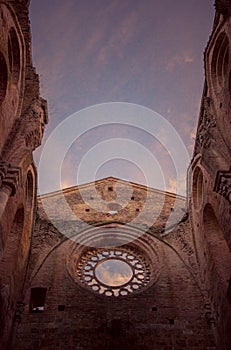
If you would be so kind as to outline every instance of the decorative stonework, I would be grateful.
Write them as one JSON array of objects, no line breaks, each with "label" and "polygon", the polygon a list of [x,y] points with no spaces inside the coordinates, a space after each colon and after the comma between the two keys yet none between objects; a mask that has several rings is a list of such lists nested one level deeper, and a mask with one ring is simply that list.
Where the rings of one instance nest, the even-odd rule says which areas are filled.
[{"label": "decorative stonework", "polygon": [[212,101],[210,97],[204,97],[202,107],[202,114],[201,121],[199,125],[196,142],[196,145],[200,147],[201,148],[207,148],[210,146],[212,139],[211,134],[211,130],[216,127],[216,121],[214,116],[212,112]]},{"label": "decorative stonework", "polygon": [[119,247],[115,248],[92,249],[85,252],[76,262],[74,274],[74,279],[80,284],[93,292],[104,296],[111,297],[126,296],[132,293],[140,291],[150,283],[153,278],[153,272],[150,264],[144,255],[137,253],[132,247]]},{"label": "decorative stonework", "polygon": [[213,314],[212,307],[210,303],[211,302],[207,302],[204,306],[205,318],[209,326],[213,325],[211,324],[216,324],[216,321]]},{"label": "decorative stonework", "polygon": [[2,153],[2,159],[9,159],[12,161],[16,162],[24,156],[26,152],[34,151],[37,147],[41,145],[42,140],[45,127],[48,121],[47,103],[44,99],[36,97],[32,104],[22,116],[19,120],[16,120],[11,132],[4,146]]},{"label": "decorative stonework", "polygon": [[171,245],[171,246],[178,254],[181,258],[181,259],[196,279],[199,286],[200,283],[196,276],[197,276],[198,272],[198,265],[195,258],[195,252],[191,235],[189,235],[189,230],[190,230],[189,226],[187,222],[180,224],[176,230],[164,238],[167,243]]},{"label": "decorative stonework", "polygon": [[10,164],[5,162],[1,162],[0,165],[0,182],[1,186],[7,186],[11,188],[11,196],[15,195],[16,192],[21,182],[21,168],[19,167],[13,166]]},{"label": "decorative stonework", "polygon": [[4,162],[0,162],[0,186],[2,182],[2,181],[5,177],[7,173],[9,165],[8,163]]},{"label": "decorative stonework", "polygon": [[179,228],[179,230],[178,228],[175,235],[175,239],[178,244],[179,247],[182,252],[187,253],[185,254],[189,257],[193,255],[194,253],[193,247],[190,244],[187,238],[186,236],[185,238],[185,232]]},{"label": "decorative stonework", "polygon": [[31,106],[27,116],[26,115],[26,120],[24,120],[25,126],[24,136],[26,144],[26,146],[32,148],[30,149],[35,150],[41,143],[45,127],[46,123],[47,125],[48,119],[47,104],[45,100],[41,98],[35,100],[32,106]]},{"label": "decorative stonework", "polygon": [[[125,296],[135,291],[139,290],[149,282],[151,273],[149,268],[145,263],[144,259],[140,257],[135,257],[134,251],[123,250],[125,249],[114,249],[94,250],[87,253],[79,262],[77,268],[79,277],[81,282],[86,284],[92,290],[106,296]],[[119,269],[110,273],[110,262],[112,267],[114,263]],[[125,269],[125,273],[121,271]]]},{"label": "decorative stonework", "polygon": [[218,171],[215,182],[214,191],[218,193],[223,196],[226,200],[228,200],[231,205],[231,169],[228,171]]}]

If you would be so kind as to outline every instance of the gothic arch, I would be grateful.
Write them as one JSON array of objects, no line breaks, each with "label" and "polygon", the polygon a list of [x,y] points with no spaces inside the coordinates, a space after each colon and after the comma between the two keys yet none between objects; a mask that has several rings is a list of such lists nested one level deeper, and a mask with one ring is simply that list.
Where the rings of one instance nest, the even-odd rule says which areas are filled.
[{"label": "gothic arch", "polygon": [[8,37],[8,52],[9,64],[11,75],[11,79],[14,84],[17,84],[19,80],[21,65],[21,58],[20,47],[18,37],[16,32],[14,28],[12,27],[9,32]]},{"label": "gothic arch", "polygon": [[34,170],[32,166],[28,168],[25,185],[25,207],[26,211],[28,211],[33,212],[35,199],[35,184],[36,182]]},{"label": "gothic arch", "polygon": [[202,205],[203,201],[203,183],[204,181],[202,169],[198,166],[197,165],[193,172],[192,194],[193,200],[193,204],[195,209],[200,209]]},{"label": "gothic arch", "polygon": [[0,275],[6,277],[7,277],[7,275],[11,274],[14,269],[14,266],[16,262],[16,259],[19,248],[20,241],[23,233],[24,223],[24,210],[23,206],[19,206],[19,207],[14,217],[14,220],[12,225],[11,230],[7,237],[6,241],[6,245],[1,260],[1,271]]},{"label": "gothic arch", "polygon": [[7,64],[4,56],[2,52],[0,50],[0,69],[1,73],[0,84],[0,105],[4,100],[6,95],[8,82],[8,73]]},{"label": "gothic arch", "polygon": [[227,292],[228,286],[228,282],[230,277],[231,255],[226,241],[224,237],[223,232],[216,217],[214,210],[210,204],[207,204],[204,209],[203,216],[203,232],[207,247],[207,258],[208,270],[210,275],[211,283],[215,283],[215,281],[219,280],[219,288],[222,288],[225,295]]},{"label": "gothic arch", "polygon": [[229,53],[229,40],[227,35],[225,32],[221,32],[216,40],[216,41],[212,55],[211,68],[211,78],[215,93],[218,93],[220,89],[224,86],[228,71],[229,67],[230,54]]}]

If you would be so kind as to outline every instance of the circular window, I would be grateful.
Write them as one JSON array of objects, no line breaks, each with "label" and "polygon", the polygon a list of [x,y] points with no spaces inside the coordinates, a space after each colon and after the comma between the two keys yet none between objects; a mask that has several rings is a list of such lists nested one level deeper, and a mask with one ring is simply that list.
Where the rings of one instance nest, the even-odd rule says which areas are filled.
[{"label": "circular window", "polygon": [[96,293],[107,296],[125,296],[136,291],[138,291],[150,282],[151,272],[150,267],[145,258],[139,254],[138,255],[130,248],[126,248],[103,249],[92,249],[85,252],[77,262],[76,267],[77,276],[80,282],[86,287]]},{"label": "circular window", "polygon": [[14,28],[11,28],[8,38],[8,52],[10,68],[13,84],[14,82],[16,85],[19,79],[20,71],[20,49],[18,39],[16,32]]},{"label": "circular window", "polygon": [[98,281],[103,284],[110,287],[119,287],[126,284],[130,281],[133,276],[133,271],[129,264],[126,262],[118,259],[114,259],[110,258],[104,260],[98,264],[95,268],[95,276]]},{"label": "circular window", "polygon": [[0,102],[1,104],[6,95],[7,88],[8,76],[7,66],[6,61],[4,56],[0,51],[0,75],[1,73],[0,80]]}]

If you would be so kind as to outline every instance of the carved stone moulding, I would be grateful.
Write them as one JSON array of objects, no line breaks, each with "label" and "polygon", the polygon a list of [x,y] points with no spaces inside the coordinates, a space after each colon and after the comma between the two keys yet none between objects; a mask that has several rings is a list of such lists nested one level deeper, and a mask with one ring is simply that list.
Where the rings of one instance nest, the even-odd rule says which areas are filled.
[{"label": "carved stone moulding", "polygon": [[231,205],[231,167],[229,171],[218,171],[217,174],[215,182],[214,191],[218,193],[223,196],[226,200],[228,200]]},{"label": "carved stone moulding", "polygon": [[27,147],[31,147],[32,150],[34,150],[39,146],[40,146],[42,140],[45,127],[45,126],[48,122],[48,121],[47,101],[40,97],[39,99],[35,99],[32,105],[27,112],[24,122],[25,125],[24,136],[26,144]]},{"label": "carved stone moulding", "polygon": [[21,168],[16,166],[13,166],[12,164],[5,162],[0,162],[0,183],[1,187],[8,186],[6,187],[10,187],[11,191],[11,196],[15,195],[16,192],[18,188],[21,183]]},{"label": "carved stone moulding", "polygon": [[198,130],[196,142],[196,147],[199,147],[199,149],[205,148],[209,148],[211,143],[211,130],[216,127],[216,120],[213,113],[212,102],[211,98],[206,96],[203,99],[202,103],[202,107],[201,118]]},{"label": "carved stone moulding", "polygon": [[8,170],[9,164],[5,162],[0,162],[0,184],[1,184],[3,179],[4,179],[6,175]]}]

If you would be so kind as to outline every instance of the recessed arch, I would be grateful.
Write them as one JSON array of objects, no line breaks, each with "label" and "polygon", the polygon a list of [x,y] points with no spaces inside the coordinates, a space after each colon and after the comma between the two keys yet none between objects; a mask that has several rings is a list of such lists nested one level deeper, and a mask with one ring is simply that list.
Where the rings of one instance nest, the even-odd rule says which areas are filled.
[{"label": "recessed arch", "polygon": [[229,76],[229,94],[231,97],[231,71],[230,69]]},{"label": "recessed arch", "polygon": [[7,64],[4,56],[2,52],[0,52],[0,104],[2,103],[5,98],[7,90],[8,78],[8,73]]},{"label": "recessed arch", "polygon": [[211,284],[217,283],[219,280],[220,287],[224,292],[225,296],[228,289],[228,282],[230,278],[231,254],[227,243],[224,237],[224,234],[215,214],[215,212],[211,204],[206,204],[203,214],[203,227],[204,235],[207,247],[208,257],[208,264],[207,269],[210,273]]},{"label": "recessed arch", "polygon": [[34,199],[34,178],[33,174],[31,170],[28,170],[27,174],[25,190],[26,202],[26,208],[27,210],[31,210],[33,205]]},{"label": "recessed arch", "polygon": [[13,223],[11,229],[11,230],[6,238],[6,241],[5,246],[3,252],[3,263],[6,261],[11,261],[9,262],[13,263],[13,261],[12,257],[16,257],[16,253],[17,253],[20,240],[23,232],[24,220],[24,210],[23,206],[20,206],[17,211],[14,217]]},{"label": "recessed arch", "polygon": [[215,44],[212,57],[211,68],[212,78],[215,89],[219,89],[224,85],[226,77],[228,72],[229,64],[229,40],[225,32],[222,32],[218,37]]},{"label": "recessed arch", "polygon": [[20,48],[17,34],[14,28],[12,27],[9,32],[8,39],[8,53],[10,69],[11,74],[11,78],[14,84],[17,84],[19,79],[20,73],[20,65],[21,67],[20,60]]},{"label": "recessed arch", "polygon": [[201,169],[198,165],[194,170],[193,175],[193,189],[192,187],[193,202],[195,209],[197,209],[201,208],[203,200],[203,174]]}]

